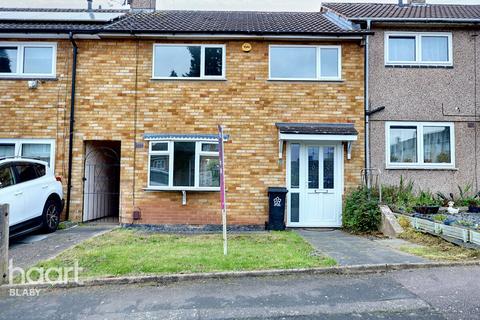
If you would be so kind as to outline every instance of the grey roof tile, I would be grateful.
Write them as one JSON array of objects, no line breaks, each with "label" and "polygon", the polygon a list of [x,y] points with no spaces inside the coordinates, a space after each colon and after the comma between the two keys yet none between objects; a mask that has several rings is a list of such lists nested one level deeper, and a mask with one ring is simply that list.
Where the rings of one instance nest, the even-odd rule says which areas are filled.
[{"label": "grey roof tile", "polygon": [[358,131],[355,129],[353,124],[349,123],[276,123],[277,127],[281,133],[300,134],[308,134],[331,135],[358,135]]},{"label": "grey roof tile", "polygon": [[442,4],[410,5],[405,4],[399,7],[398,3],[391,4],[377,3],[323,3],[323,7],[339,14],[350,20],[379,19],[410,19],[427,20],[429,19],[451,21],[457,20],[474,21],[480,20],[480,5],[464,5]]},{"label": "grey roof tile", "polygon": [[218,33],[227,34],[231,33],[254,34],[314,34],[337,33],[355,33],[360,31],[343,29],[320,12],[259,12],[237,11],[158,11],[154,12],[139,12],[106,27],[105,30],[118,31],[171,33]]}]

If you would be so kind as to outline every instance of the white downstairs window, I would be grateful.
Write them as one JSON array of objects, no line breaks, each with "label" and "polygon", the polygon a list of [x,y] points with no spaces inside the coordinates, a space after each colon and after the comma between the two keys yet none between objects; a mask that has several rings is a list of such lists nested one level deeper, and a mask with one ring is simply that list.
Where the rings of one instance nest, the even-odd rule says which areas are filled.
[{"label": "white downstairs window", "polygon": [[453,169],[455,166],[455,152],[454,125],[450,123],[424,122],[386,122],[386,157],[387,169],[436,169]]},{"label": "white downstairs window", "polygon": [[55,140],[51,139],[0,139],[0,158],[7,157],[18,157],[35,159],[47,162],[53,170],[54,165],[55,153]]},{"label": "white downstairs window", "polygon": [[149,158],[148,189],[157,190],[196,190],[215,191],[219,190],[220,182],[218,143],[214,142],[196,141],[151,141],[149,147]]},{"label": "white downstairs window", "polygon": [[56,75],[56,44],[54,43],[35,42],[31,43],[13,42],[0,42],[0,77],[37,78],[54,78]]}]

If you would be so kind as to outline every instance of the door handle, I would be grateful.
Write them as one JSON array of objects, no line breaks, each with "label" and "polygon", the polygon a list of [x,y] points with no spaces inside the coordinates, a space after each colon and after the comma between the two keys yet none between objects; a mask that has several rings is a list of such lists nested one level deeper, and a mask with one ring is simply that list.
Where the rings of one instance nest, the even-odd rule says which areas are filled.
[{"label": "door handle", "polygon": [[23,192],[22,191],[14,193],[15,196],[18,196],[23,194]]},{"label": "door handle", "polygon": [[47,189],[48,187],[48,185],[44,185],[43,187],[42,185],[42,189]]}]

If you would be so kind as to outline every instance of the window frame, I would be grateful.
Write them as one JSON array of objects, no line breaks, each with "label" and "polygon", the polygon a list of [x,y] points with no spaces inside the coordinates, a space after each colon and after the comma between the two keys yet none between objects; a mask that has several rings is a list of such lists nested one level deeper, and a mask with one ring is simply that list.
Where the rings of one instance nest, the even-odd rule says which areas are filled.
[{"label": "window frame", "polygon": [[[176,81],[187,80],[226,80],[226,44],[203,44],[173,43],[155,43],[153,44],[152,61],[152,80],[174,80]],[[177,46],[186,46],[184,47],[192,46],[196,46],[201,48],[200,53],[200,77],[164,77],[156,76],[155,73],[156,56],[155,53],[157,47],[174,47]],[[205,76],[205,48],[222,48],[222,76]]]},{"label": "window frame", "polygon": [[[385,127],[385,153],[386,169],[425,169],[429,170],[434,169],[455,169],[455,140],[454,123],[450,122],[401,122],[386,122]],[[407,163],[391,162],[390,137],[390,128],[393,126],[416,127],[417,133],[417,141],[416,145],[417,151],[417,162],[413,163]],[[425,163],[424,160],[424,136],[423,138],[424,127],[450,127],[450,163]]]},{"label": "window frame", "polygon": [[[270,44],[269,46],[268,61],[268,80],[277,81],[316,81],[320,82],[327,81],[342,81],[342,45],[284,45]],[[316,48],[316,78],[292,78],[272,77],[271,68],[271,52],[272,48]],[[321,48],[328,49],[337,49],[338,65],[337,63],[338,77],[321,77]]]},{"label": "window frame", "polygon": [[[385,32],[384,39],[384,62],[386,66],[453,66],[453,56],[452,33],[448,32]],[[436,37],[447,37],[448,41],[448,61],[422,61],[422,37]],[[415,37],[415,61],[389,61],[389,41],[390,37]]]},{"label": "window frame", "polygon": [[[57,50],[57,43],[53,42],[5,42],[0,42],[0,47],[17,47],[17,73],[10,73],[0,72],[0,78],[26,78],[49,79],[56,78],[56,72]],[[51,72],[47,74],[29,73],[24,73],[24,51],[25,47],[46,48],[52,48],[52,68]]]},{"label": "window frame", "polygon": [[[148,163],[147,186],[144,190],[159,191],[220,191],[220,187],[200,187],[200,156],[215,156],[219,157],[219,152],[201,151],[202,144],[218,144],[218,141],[208,140],[201,140],[179,139],[174,139],[170,140],[150,140],[148,150]],[[173,186],[174,173],[174,146],[175,142],[195,142],[195,169],[194,186]],[[154,186],[150,185],[151,161],[151,155],[169,155],[168,165],[169,169],[168,186]],[[153,151],[152,148],[154,143],[167,143],[167,151]]]},{"label": "window frame", "polygon": [[14,157],[18,157],[22,158],[22,152],[24,144],[50,144],[50,162],[52,163],[47,163],[49,168],[54,172],[55,167],[55,146],[56,144],[54,139],[22,139],[24,138],[16,139],[0,138],[0,144],[14,144],[15,146]]}]

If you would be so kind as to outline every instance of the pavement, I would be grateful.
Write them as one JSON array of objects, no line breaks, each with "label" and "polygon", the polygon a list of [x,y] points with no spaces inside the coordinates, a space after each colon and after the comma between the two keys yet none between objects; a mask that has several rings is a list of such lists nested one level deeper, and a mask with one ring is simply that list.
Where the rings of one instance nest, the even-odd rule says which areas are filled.
[{"label": "pavement", "polygon": [[[0,319],[32,319],[163,319],[358,319],[480,319],[480,300],[477,295],[480,290],[480,266],[470,267],[438,268],[391,272],[387,273],[351,275],[306,275],[225,279],[215,279],[181,282],[164,285],[151,284],[71,288],[67,289],[42,289],[37,297],[11,296],[9,292],[0,292]],[[22,295],[22,291],[11,294]]]},{"label": "pavement", "polygon": [[81,242],[115,228],[115,224],[103,224],[91,225],[87,224],[76,226],[63,230],[57,230],[56,232],[48,234],[31,234],[27,236],[11,240],[9,247],[9,259],[13,259],[13,265],[24,269],[32,266],[43,260],[51,258],[57,255],[63,251]]},{"label": "pavement", "polygon": [[396,249],[402,245],[410,245],[409,243],[396,238],[395,247],[388,239],[382,240],[376,240],[350,234],[337,229],[298,229],[297,232],[317,250],[335,259],[339,265],[344,266],[371,264],[392,264],[415,263],[421,263],[430,262],[429,260],[402,252]]}]

